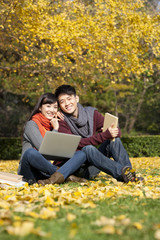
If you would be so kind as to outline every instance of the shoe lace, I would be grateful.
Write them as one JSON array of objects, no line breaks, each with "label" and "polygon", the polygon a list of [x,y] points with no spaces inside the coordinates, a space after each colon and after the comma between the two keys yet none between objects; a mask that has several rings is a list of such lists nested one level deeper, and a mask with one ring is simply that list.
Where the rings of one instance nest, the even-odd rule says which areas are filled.
[{"label": "shoe lace", "polygon": [[126,178],[127,177],[129,181],[134,181],[135,179],[135,178],[133,174],[134,173],[129,172],[126,174]]}]

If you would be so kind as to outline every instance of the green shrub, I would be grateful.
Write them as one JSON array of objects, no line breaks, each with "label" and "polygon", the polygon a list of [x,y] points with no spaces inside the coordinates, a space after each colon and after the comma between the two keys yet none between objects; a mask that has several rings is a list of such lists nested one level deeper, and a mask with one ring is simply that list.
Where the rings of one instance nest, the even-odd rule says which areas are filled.
[{"label": "green shrub", "polygon": [[0,159],[3,160],[11,160],[20,159],[21,152],[22,146],[21,142],[21,138],[14,137],[16,138],[0,138]]},{"label": "green shrub", "polygon": [[145,136],[127,137],[122,137],[121,139],[123,143],[123,144],[127,151],[130,157],[153,157],[160,156],[160,138],[159,134],[158,136],[150,135],[152,136]]},{"label": "green shrub", "polygon": [[[123,143],[123,144],[127,151],[130,157],[153,157],[160,156],[160,136],[137,136],[133,137],[122,137],[121,139]],[[5,160],[20,159],[21,153],[21,149],[22,147],[20,138],[0,138],[0,158],[1,160]]]}]

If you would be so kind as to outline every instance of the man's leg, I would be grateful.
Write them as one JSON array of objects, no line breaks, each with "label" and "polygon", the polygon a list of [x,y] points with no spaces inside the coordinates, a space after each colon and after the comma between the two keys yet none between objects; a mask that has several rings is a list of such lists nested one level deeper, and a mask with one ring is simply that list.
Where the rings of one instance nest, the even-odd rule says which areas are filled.
[{"label": "man's leg", "polygon": [[89,179],[87,180],[95,178],[100,172],[100,170],[96,167],[93,165],[91,165],[88,161],[80,167],[74,174],[76,176],[82,178]]},{"label": "man's leg", "polygon": [[119,179],[121,176],[122,165],[115,161],[114,161],[107,157],[103,154],[97,149],[93,146],[91,145],[85,146],[82,150],[86,153],[88,162],[93,165],[95,166],[102,171],[108,174],[113,176],[114,178]]},{"label": "man's leg", "polygon": [[111,157],[117,162],[121,164],[123,166],[121,167],[128,166],[132,167],[131,162],[130,162],[128,154],[123,145],[120,139],[121,138],[115,138],[115,140],[113,141],[107,140],[101,144],[98,150],[106,156],[110,158]]},{"label": "man's leg", "polygon": [[[100,146],[99,150],[97,149],[93,146],[89,145],[83,148],[82,150],[86,153],[87,157],[87,161],[88,160],[90,164],[92,164],[98,168],[102,171],[106,172],[107,174],[111,175],[118,180],[123,180],[122,175],[122,168],[125,166],[131,166],[130,159],[129,161],[128,155],[123,146],[120,140],[121,139],[115,139],[115,141],[109,142],[111,141],[107,141]],[[108,157],[112,156],[115,159],[113,160]]]}]

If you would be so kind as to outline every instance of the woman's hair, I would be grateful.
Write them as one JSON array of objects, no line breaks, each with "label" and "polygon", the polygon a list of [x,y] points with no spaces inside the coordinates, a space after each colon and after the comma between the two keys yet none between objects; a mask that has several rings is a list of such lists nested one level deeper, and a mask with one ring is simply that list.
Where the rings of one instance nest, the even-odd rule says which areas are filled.
[{"label": "woman's hair", "polygon": [[31,114],[29,118],[30,121],[33,115],[35,115],[35,114],[40,112],[39,109],[42,105],[47,104],[51,104],[56,103],[57,100],[56,99],[55,95],[51,93],[46,93],[42,95],[41,95]]}]

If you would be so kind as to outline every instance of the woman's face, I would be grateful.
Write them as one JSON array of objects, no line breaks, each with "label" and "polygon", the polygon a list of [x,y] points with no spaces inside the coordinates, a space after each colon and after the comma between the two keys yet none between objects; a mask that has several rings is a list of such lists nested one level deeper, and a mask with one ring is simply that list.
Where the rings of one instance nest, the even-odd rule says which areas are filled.
[{"label": "woman's face", "polygon": [[56,103],[48,104],[50,103],[43,104],[39,109],[39,110],[47,119],[51,120],[54,116],[54,114],[56,114],[58,110],[58,106],[57,101]]}]

